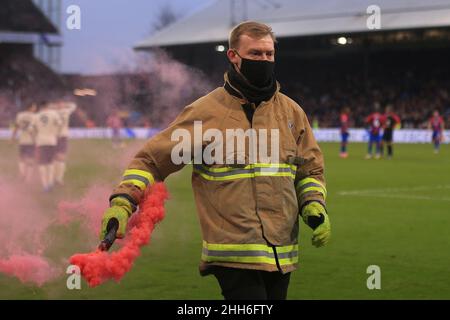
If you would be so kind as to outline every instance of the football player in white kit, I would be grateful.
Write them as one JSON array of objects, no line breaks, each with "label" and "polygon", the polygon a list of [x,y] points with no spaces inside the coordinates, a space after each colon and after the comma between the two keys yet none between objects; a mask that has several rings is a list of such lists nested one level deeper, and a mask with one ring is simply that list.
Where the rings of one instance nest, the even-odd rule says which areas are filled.
[{"label": "football player in white kit", "polygon": [[62,125],[62,121],[60,116],[57,111],[53,110],[50,103],[42,102],[39,106],[39,110],[34,119],[33,124],[33,128],[35,132],[35,140],[37,151],[37,159],[42,185],[45,192],[50,191],[54,185],[54,161],[58,137],[60,133]]},{"label": "football player in white kit", "polygon": [[71,114],[77,109],[76,103],[72,102],[60,101],[54,104],[55,108],[59,115],[61,120],[61,129],[58,138],[57,142],[55,160],[54,164],[55,172],[55,183],[61,186],[64,184],[64,176],[66,168],[66,158],[68,145],[69,129],[69,123]]},{"label": "football player in white kit", "polygon": [[36,104],[33,103],[28,105],[26,109],[18,113],[16,117],[15,121],[13,125],[12,141],[17,139],[19,147],[19,169],[20,177],[26,182],[30,182],[32,175],[34,163],[35,151],[35,144],[32,126],[36,112],[37,108]]}]

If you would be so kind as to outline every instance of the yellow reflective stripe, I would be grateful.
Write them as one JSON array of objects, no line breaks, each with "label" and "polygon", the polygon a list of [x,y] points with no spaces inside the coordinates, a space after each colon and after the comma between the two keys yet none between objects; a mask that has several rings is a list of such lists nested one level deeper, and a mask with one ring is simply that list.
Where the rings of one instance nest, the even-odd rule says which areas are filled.
[{"label": "yellow reflective stripe", "polygon": [[131,179],[127,180],[125,180],[120,183],[120,185],[125,184],[132,184],[138,187],[142,190],[145,190],[147,186],[145,183],[139,180]]},{"label": "yellow reflective stripe", "polygon": [[231,172],[237,170],[248,170],[256,168],[289,168],[295,171],[297,170],[297,166],[295,165],[281,163],[283,164],[263,163],[256,163],[258,164],[253,164],[247,165],[244,167],[229,167],[214,168],[205,166],[201,166],[203,167],[205,171],[216,172]]},{"label": "yellow reflective stripe", "polygon": [[254,174],[241,174],[225,176],[221,177],[217,177],[211,176],[202,172],[198,170],[194,169],[194,173],[195,172],[205,179],[207,180],[214,181],[224,181],[242,178],[250,178],[254,177]]},{"label": "yellow reflective stripe", "polygon": [[[251,263],[262,263],[276,265],[276,261],[273,248],[267,245],[261,244],[210,244],[204,241],[203,242],[203,247],[206,252],[202,251],[202,260],[208,262],[228,262]],[[293,245],[283,246],[277,246],[276,249],[280,265],[290,265],[298,262],[298,244]],[[285,258],[284,255],[291,253],[293,256]],[[272,257],[266,255],[274,255]]]},{"label": "yellow reflective stripe", "polygon": [[241,174],[231,175],[220,177],[211,176],[198,170],[194,169],[194,172],[198,174],[202,177],[207,180],[214,181],[224,181],[238,179],[247,178],[251,178],[261,176],[278,176],[280,177],[285,176],[290,177],[295,180],[295,175],[291,173],[287,172],[274,173],[266,172],[249,173],[245,174]]},{"label": "yellow reflective stripe", "polygon": [[[263,257],[221,257],[207,256],[202,253],[202,260],[208,262],[226,262],[249,263],[263,263],[267,264],[276,265],[276,261],[275,258]],[[281,267],[282,266],[289,265],[293,264],[298,263],[298,256],[291,259],[287,258],[278,260]]]},{"label": "yellow reflective stripe", "polygon": [[326,189],[321,182],[316,179],[312,178],[306,178],[304,179],[303,179],[297,183],[296,188],[298,196],[308,192],[315,191],[322,193],[324,200],[327,196],[327,191]]},{"label": "yellow reflective stripe", "polygon": [[312,178],[306,178],[301,180],[300,180],[297,185],[299,187],[300,187],[306,184],[310,183],[314,183],[319,184],[322,188],[326,189],[325,188],[321,182],[316,179]]},{"label": "yellow reflective stripe", "polygon": [[268,168],[290,168],[294,170],[296,170],[296,165],[283,163],[276,164],[272,163],[258,163],[254,164],[249,165],[255,167]]},{"label": "yellow reflective stripe", "polygon": [[231,172],[237,170],[247,170],[252,168],[248,165],[247,166],[239,167],[228,167],[212,168],[205,166],[201,166],[203,167],[205,171],[214,172]]},{"label": "yellow reflective stripe", "polygon": [[154,178],[150,172],[136,169],[129,169],[124,172],[123,176],[134,175],[142,176],[143,177],[147,179],[150,183],[150,184],[154,184],[155,181]]},{"label": "yellow reflective stripe", "polygon": [[[289,177],[295,180],[296,170],[297,166],[290,164],[277,164],[260,163],[248,165],[244,167],[233,167],[211,168],[203,165],[201,166],[194,167],[194,172],[198,174],[203,178],[207,180],[214,181],[224,181],[236,179],[257,177],[268,176]],[[265,169],[277,169],[276,171],[264,170]],[[278,169],[284,169],[283,171],[278,171]],[[257,169],[263,169],[260,171]],[[289,169],[289,171],[285,170],[285,169]]]},{"label": "yellow reflective stripe", "polygon": [[297,245],[291,245],[289,246],[284,246],[276,247],[277,253],[285,253],[293,251],[297,251],[299,246]]},{"label": "yellow reflective stripe", "polygon": [[[205,241],[203,241],[203,248],[210,249],[208,250],[227,251],[239,251],[246,250],[263,251],[272,252],[272,248],[264,244],[214,244],[208,243]],[[280,248],[282,247],[276,247],[278,248],[276,249]],[[293,246],[288,246],[291,247],[295,247]]]},{"label": "yellow reflective stripe", "polygon": [[282,266],[298,263],[298,256],[296,256],[291,259],[290,258],[280,259],[278,260],[280,265],[281,266]]},{"label": "yellow reflective stripe", "polygon": [[276,173],[270,172],[256,172],[252,174],[255,176],[286,176],[290,177],[295,178],[295,174],[288,172],[280,172]]},{"label": "yellow reflective stripe", "polygon": [[222,257],[218,257],[202,254],[202,260],[208,262],[229,262],[250,263],[261,263],[272,264],[276,265],[276,262],[274,258],[264,257],[240,257],[236,256]]},{"label": "yellow reflective stripe", "polygon": [[324,198],[325,201],[327,195],[325,190],[323,188],[319,187],[309,187],[301,191],[301,194],[304,194],[312,191],[316,191],[322,194]]}]

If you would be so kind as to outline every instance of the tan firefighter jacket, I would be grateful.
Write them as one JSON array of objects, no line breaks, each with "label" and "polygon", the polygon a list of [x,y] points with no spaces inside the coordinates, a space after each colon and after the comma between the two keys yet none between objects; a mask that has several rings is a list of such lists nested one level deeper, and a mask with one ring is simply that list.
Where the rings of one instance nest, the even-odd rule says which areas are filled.
[{"label": "tan firefighter jacket", "polygon": [[[325,204],[326,193],[324,177],[324,165],[321,151],[317,144],[305,113],[298,104],[277,90],[269,101],[261,103],[256,109],[251,123],[246,117],[242,105],[247,103],[237,89],[232,87],[225,74],[225,87],[220,87],[186,107],[178,117],[164,130],[149,140],[130,163],[119,186],[115,189],[111,197],[124,196],[138,206],[146,188],[155,182],[164,180],[168,175],[181,169],[188,161],[193,160],[192,184],[203,237],[200,272],[205,275],[212,265],[258,270],[290,272],[296,268],[298,261],[299,209],[307,201],[319,201]],[[261,162],[260,158],[255,159],[251,154],[249,144],[254,147],[256,139],[245,139],[247,148],[225,148],[232,139],[226,133],[240,128],[245,132],[267,133],[267,139],[256,140],[257,148],[262,140],[269,151],[276,151],[271,138],[278,136],[278,162]],[[201,153],[210,150],[215,139],[210,138],[214,135],[223,134],[222,157],[217,151],[214,163],[204,161]],[[191,140],[186,142],[180,136],[190,136]],[[187,148],[180,150],[181,141]],[[188,160],[180,163],[180,156]],[[217,143],[217,150],[221,150],[221,144]]]}]

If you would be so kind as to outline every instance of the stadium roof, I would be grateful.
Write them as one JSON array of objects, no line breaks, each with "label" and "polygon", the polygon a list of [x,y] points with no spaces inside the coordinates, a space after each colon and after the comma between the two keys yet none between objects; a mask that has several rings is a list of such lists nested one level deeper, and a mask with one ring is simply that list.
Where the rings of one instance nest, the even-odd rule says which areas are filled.
[{"label": "stadium roof", "polygon": [[0,19],[0,31],[27,32],[51,33],[54,34],[59,32],[55,27],[39,9],[39,8],[35,6],[31,0],[1,0]]},{"label": "stadium roof", "polygon": [[369,31],[367,27],[367,8],[375,2],[381,9],[381,30],[393,30],[450,26],[450,0],[348,0],[322,0],[318,1],[302,0],[254,0],[250,1],[216,0],[208,3],[196,11],[146,39],[136,44],[135,49],[146,49],[187,44],[194,44],[226,41],[231,28],[235,21],[256,20],[270,24],[279,38],[287,37],[343,33],[364,32]]}]

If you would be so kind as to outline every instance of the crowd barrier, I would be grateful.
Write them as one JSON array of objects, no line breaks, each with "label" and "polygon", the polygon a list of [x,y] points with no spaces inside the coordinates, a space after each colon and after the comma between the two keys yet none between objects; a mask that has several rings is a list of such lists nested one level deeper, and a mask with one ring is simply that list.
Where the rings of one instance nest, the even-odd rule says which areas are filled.
[{"label": "crowd barrier", "polygon": [[[402,129],[394,131],[394,142],[401,143],[430,143],[432,134],[431,130],[415,129]],[[110,139],[112,136],[112,130],[108,128],[71,128],[69,132],[69,137],[72,139]],[[148,139],[160,131],[159,129],[137,128],[129,128],[125,129],[121,129],[121,137],[127,139]],[[330,128],[328,129],[314,129],[314,134],[318,142],[339,142],[341,138],[339,128]],[[367,142],[369,135],[367,129],[350,129],[349,142]],[[11,130],[7,129],[0,129],[0,139],[10,139],[11,135]],[[450,143],[450,130],[444,130],[444,143]]]}]

